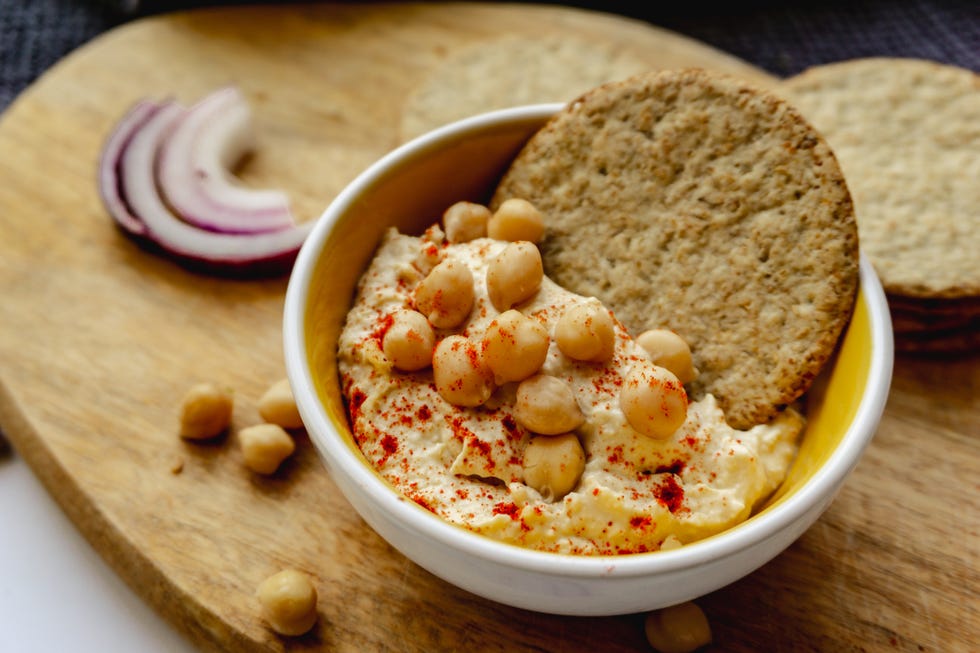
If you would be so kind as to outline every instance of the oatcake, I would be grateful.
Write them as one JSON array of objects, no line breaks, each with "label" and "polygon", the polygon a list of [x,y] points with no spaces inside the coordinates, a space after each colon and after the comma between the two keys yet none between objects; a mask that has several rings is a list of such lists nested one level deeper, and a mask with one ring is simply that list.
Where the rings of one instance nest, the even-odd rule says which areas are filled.
[{"label": "oatcake", "polygon": [[929,313],[905,310],[892,306],[890,311],[894,333],[927,335],[933,333],[955,330],[966,329],[973,325],[980,324],[980,315],[964,313],[959,314],[953,313]]},{"label": "oatcake", "polygon": [[547,215],[548,227],[540,245],[548,276],[576,293],[595,296],[612,309],[634,335],[648,328],[667,327],[677,331],[691,346],[700,377],[690,386],[693,397],[714,393],[731,425],[741,429],[765,421],[804,392],[834,349],[853,308],[858,281],[858,238],[851,199],[837,163],[827,144],[791,105],[767,92],[732,77],[691,69],[650,73],[599,86],[570,103],[531,138],[504,176],[491,201],[492,208],[508,197],[526,197]]},{"label": "oatcake", "polygon": [[814,67],[782,83],[778,91],[794,103],[825,136],[840,161],[854,199],[863,250],[875,268],[887,293],[895,296],[949,298],[980,296],[980,76],[970,70],[923,60],[892,58],[867,58]]},{"label": "oatcake", "polygon": [[888,299],[895,339],[895,350],[900,351],[926,353],[963,353],[980,348],[980,297],[958,298],[917,298],[889,295]]},{"label": "oatcake", "polygon": [[974,318],[971,323],[962,327],[947,330],[941,329],[934,329],[923,332],[906,332],[896,331],[894,343],[897,352],[937,355],[945,354],[961,356],[966,353],[980,349],[980,319]]},{"label": "oatcake", "polygon": [[887,294],[887,299],[890,307],[923,314],[964,315],[980,315],[980,295],[955,298],[939,298],[912,297],[901,295]]},{"label": "oatcake", "polygon": [[550,102],[562,102],[602,83],[645,71],[650,67],[636,56],[624,52],[614,44],[583,40],[570,37],[506,35],[498,38],[481,41],[451,54],[409,98],[404,108],[400,130],[402,138],[406,140],[458,119],[483,112],[517,105]]}]

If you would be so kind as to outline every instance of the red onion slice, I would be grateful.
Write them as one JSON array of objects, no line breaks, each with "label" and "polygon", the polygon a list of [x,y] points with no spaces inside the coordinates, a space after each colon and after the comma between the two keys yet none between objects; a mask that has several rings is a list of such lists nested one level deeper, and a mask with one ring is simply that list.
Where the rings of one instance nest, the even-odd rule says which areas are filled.
[{"label": "red onion slice", "polygon": [[250,233],[279,230],[295,225],[287,195],[276,190],[252,189],[238,183],[228,169],[251,148],[253,135],[250,106],[236,87],[226,87],[213,92],[188,109],[161,147],[157,164],[157,180],[164,198],[178,216],[187,222],[210,230],[231,233]]},{"label": "red onion slice", "polygon": [[99,191],[104,205],[115,222],[127,232],[136,235],[144,235],[146,231],[145,225],[131,213],[129,207],[121,195],[119,167],[122,153],[133,137],[160,108],[162,104],[149,100],[141,100],[134,105],[120,120],[106,141],[101,154],[99,169]]},{"label": "red onion slice", "polygon": [[189,110],[174,102],[166,102],[131,136],[123,148],[119,167],[122,199],[143,224],[148,238],[185,266],[204,269],[211,272],[239,274],[265,274],[288,269],[311,228],[311,223],[297,224],[291,221],[285,229],[255,233],[218,233],[184,222],[169,209],[158,189],[153,167],[159,150],[176,132],[181,120]]}]

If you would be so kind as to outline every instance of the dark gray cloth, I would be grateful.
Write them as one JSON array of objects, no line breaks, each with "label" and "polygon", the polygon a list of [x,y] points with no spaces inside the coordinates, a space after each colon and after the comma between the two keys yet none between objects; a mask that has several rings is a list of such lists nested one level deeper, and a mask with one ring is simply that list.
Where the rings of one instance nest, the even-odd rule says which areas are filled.
[{"label": "dark gray cloth", "polygon": [[[810,66],[845,59],[870,56],[897,56],[925,58],[980,71],[980,2],[896,1],[803,3],[744,1],[724,4],[682,0],[676,3],[648,2],[565,2],[569,6],[578,6],[625,15],[696,38],[780,76],[792,75]],[[105,30],[137,17],[206,4],[232,4],[227,2],[171,2],[161,0],[0,0],[0,111],[44,71],[65,55]]]}]

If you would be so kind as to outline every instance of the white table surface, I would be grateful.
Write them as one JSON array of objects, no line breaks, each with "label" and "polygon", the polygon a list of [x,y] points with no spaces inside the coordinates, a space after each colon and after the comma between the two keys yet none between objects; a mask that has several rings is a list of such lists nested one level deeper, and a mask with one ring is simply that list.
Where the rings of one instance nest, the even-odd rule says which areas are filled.
[{"label": "white table surface", "polygon": [[26,463],[13,452],[0,446],[0,653],[198,653],[187,640],[160,617],[124,583],[80,534],[34,475]]}]

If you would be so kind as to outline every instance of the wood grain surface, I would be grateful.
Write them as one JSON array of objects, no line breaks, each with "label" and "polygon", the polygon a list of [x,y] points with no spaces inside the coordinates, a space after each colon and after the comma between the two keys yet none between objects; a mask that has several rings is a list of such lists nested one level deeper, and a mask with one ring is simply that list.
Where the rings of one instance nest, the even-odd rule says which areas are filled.
[{"label": "wood grain surface", "polygon": [[[141,20],[101,36],[51,69],[0,117],[0,293],[0,428],[89,542],[140,595],[204,651],[638,651],[647,650],[640,614],[603,619],[558,617],[504,607],[460,591],[413,565],[372,532],[343,499],[301,433],[296,454],[275,477],[261,478],[245,469],[233,435],[210,444],[191,444],[176,437],[177,403],[191,383],[212,379],[237,391],[233,429],[257,423],[256,400],[270,383],[284,375],[281,353],[281,312],[286,280],[236,281],[197,276],[137,248],[112,226],[97,197],[94,172],[103,138],[133,100],[170,94],[189,102],[224,83],[238,83],[254,106],[260,147],[242,173],[248,182],[287,189],[301,219],[314,219],[338,191],[366,166],[397,144],[401,104],[428,71],[455,48],[501,34],[562,34],[617,43],[658,67],[701,65],[767,81],[763,72],[703,45],[632,20],[555,6],[397,3],[281,6],[203,10]],[[898,357],[890,399],[876,439],[828,512],[787,551],[747,578],[699,600],[714,628],[715,651],[971,651],[980,643],[978,592],[980,361],[976,356],[941,359]],[[318,626],[304,638],[279,639],[261,623],[253,593],[260,580],[287,565],[309,571],[320,593]]]}]

